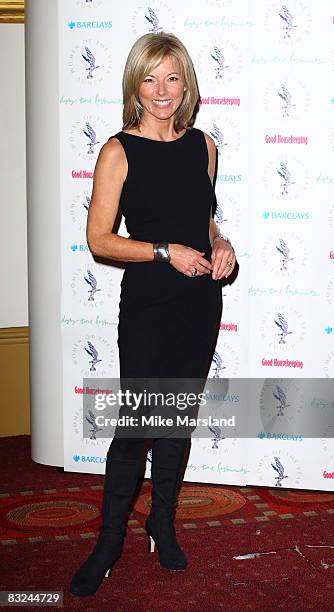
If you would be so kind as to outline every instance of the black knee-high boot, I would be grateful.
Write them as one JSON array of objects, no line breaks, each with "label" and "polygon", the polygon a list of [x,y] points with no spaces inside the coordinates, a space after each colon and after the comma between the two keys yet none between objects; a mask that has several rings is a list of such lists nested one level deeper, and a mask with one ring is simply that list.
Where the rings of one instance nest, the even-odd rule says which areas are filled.
[{"label": "black knee-high boot", "polygon": [[157,545],[161,566],[171,570],[182,570],[186,568],[187,563],[185,555],[177,543],[175,530],[173,522],[175,515],[176,501],[180,479],[181,471],[189,441],[188,439],[167,438],[160,438],[153,441],[152,456],[152,507],[145,525],[148,536],[148,542],[149,550],[154,551],[154,543]]},{"label": "black knee-high boot", "polygon": [[121,555],[128,513],[136,488],[143,456],[145,440],[114,438],[107,453],[106,472],[104,484],[102,507],[102,522],[97,542],[92,552],[88,558],[73,576],[70,587],[70,591],[73,595],[85,596],[94,594],[100,585],[104,576],[108,575],[114,563]]}]

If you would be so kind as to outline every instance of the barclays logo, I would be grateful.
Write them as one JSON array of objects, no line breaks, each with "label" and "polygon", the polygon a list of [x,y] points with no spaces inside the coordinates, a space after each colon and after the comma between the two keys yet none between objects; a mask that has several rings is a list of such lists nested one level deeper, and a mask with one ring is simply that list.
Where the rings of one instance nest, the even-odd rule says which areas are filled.
[{"label": "barclays logo", "polygon": [[79,463],[77,462],[90,463],[98,463],[102,464],[106,462],[106,457],[94,456],[82,455],[74,454],[72,458],[74,462]]},{"label": "barclays logo", "polygon": [[218,173],[217,176],[217,182],[221,182],[238,183],[242,181],[242,175],[240,174],[224,174]]},{"label": "barclays logo", "polygon": [[279,440],[297,442],[302,442],[305,438],[301,435],[275,433],[260,431],[258,434],[258,439],[262,439]]},{"label": "barclays logo", "polygon": [[71,251],[75,253],[76,252],[84,252],[89,250],[89,249],[87,244],[77,244],[75,243],[71,245],[70,246]]},{"label": "barclays logo", "polygon": [[264,220],[270,219],[273,220],[279,219],[282,220],[296,220],[301,221],[310,219],[310,214],[307,212],[285,211],[265,211],[261,213]]},{"label": "barclays logo", "polygon": [[109,21],[73,21],[73,20],[68,22],[68,28],[71,30],[77,29],[78,30],[98,29],[100,30],[107,29],[111,29],[112,27],[112,21],[108,20]]}]

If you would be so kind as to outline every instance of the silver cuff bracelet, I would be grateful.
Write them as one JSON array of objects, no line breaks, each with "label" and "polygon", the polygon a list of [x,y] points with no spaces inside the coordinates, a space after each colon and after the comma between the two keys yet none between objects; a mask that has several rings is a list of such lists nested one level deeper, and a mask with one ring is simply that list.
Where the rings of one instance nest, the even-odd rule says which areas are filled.
[{"label": "silver cuff bracelet", "polygon": [[170,262],[170,256],[167,243],[153,243],[153,245],[154,261],[161,262]]}]

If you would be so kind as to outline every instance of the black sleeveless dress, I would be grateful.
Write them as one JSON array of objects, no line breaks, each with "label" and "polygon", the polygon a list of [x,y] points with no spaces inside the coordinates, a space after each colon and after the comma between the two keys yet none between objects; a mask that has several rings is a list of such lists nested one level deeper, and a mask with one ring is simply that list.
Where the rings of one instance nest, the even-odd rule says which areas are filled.
[{"label": "black sleeveless dress", "polygon": [[[118,341],[121,378],[168,378],[188,377],[187,378],[207,377],[217,337],[222,309],[221,284],[210,275],[187,277],[168,263],[153,262],[127,262],[122,280],[118,332]],[[208,173],[208,155],[206,141],[202,131],[192,128],[176,141],[163,142],[121,132],[115,135],[124,148],[128,164],[128,172],[121,195],[120,204],[130,239],[152,242],[179,243],[205,252],[204,257],[210,261],[211,249],[208,229],[211,208],[214,202],[214,193]]]}]

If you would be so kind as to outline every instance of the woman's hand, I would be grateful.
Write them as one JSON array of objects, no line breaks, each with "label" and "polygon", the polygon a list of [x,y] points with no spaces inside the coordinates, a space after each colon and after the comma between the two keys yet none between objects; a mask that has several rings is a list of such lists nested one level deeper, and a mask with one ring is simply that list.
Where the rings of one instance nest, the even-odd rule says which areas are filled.
[{"label": "woman's hand", "polygon": [[217,237],[214,241],[212,246],[212,250],[211,261],[213,265],[212,277],[215,281],[225,277],[226,278],[231,274],[234,269],[236,261],[234,250],[230,243],[221,237]]},{"label": "woman's hand", "polygon": [[202,256],[206,253],[204,252],[200,252],[190,247],[179,244],[169,244],[170,264],[180,272],[188,276],[198,276],[206,274],[210,274],[213,268],[212,264]]}]

